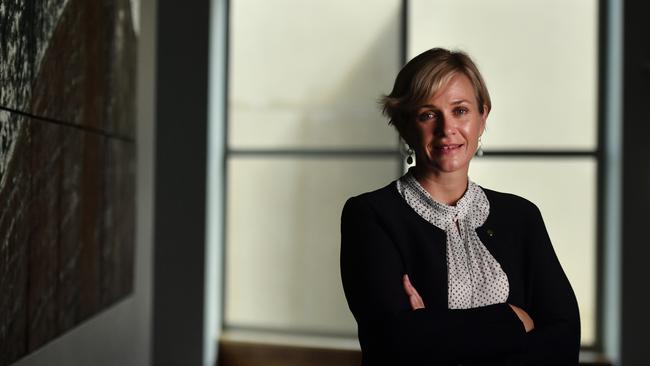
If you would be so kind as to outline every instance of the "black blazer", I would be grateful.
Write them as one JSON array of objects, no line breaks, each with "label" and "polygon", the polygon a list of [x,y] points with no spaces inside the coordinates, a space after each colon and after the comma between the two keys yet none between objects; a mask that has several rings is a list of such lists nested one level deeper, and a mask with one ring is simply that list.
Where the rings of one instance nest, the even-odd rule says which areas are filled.
[{"label": "black blazer", "polygon": [[[580,325],[576,298],[555,254],[538,208],[530,202],[518,196],[483,189],[490,203],[490,213],[484,225],[476,229],[478,236],[501,266],[509,279],[510,293],[506,303],[465,310],[449,310],[447,300],[446,233],[419,216],[398,193],[395,181],[386,187],[348,199],[344,207],[341,224],[341,275],[346,298],[358,325],[358,333],[363,355],[363,365],[516,365],[577,365],[580,342]],[[412,310],[402,284],[402,274],[407,274],[424,301],[426,309]],[[535,329],[527,334],[522,323],[507,303],[515,305],[525,310],[535,322]]]}]

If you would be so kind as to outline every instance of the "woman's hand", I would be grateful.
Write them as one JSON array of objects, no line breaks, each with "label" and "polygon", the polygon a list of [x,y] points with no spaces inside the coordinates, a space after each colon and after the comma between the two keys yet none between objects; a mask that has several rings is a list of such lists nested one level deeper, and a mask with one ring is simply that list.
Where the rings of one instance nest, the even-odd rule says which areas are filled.
[{"label": "woman's hand", "polygon": [[422,299],[415,288],[411,284],[407,274],[403,275],[403,286],[411,304],[412,310],[422,309],[425,308],[424,304]]},{"label": "woman's hand", "polygon": [[[407,274],[403,275],[403,286],[411,304],[412,310],[422,309],[426,307],[425,306],[421,297],[417,291],[412,285]],[[512,304],[508,304],[512,309],[524,325],[526,332],[529,332],[534,329],[534,320],[530,317],[526,311]]]},{"label": "woman's hand", "polygon": [[508,304],[513,310],[519,318],[523,324],[527,333],[534,329],[534,323],[533,319],[529,316],[527,312],[520,308],[514,305],[510,304]]}]

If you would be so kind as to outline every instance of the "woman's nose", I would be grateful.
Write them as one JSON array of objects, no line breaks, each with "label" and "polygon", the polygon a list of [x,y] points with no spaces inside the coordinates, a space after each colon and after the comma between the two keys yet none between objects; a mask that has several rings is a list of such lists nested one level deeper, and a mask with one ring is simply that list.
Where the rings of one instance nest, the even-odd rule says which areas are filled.
[{"label": "woman's nose", "polygon": [[436,124],[434,133],[437,135],[444,136],[453,134],[456,128],[454,119],[450,117],[445,115],[441,115],[439,119],[437,124]]}]

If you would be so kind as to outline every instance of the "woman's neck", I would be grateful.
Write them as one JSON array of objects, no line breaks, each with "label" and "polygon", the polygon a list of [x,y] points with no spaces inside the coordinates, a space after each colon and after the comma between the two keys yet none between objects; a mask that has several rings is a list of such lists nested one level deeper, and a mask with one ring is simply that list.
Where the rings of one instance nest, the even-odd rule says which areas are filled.
[{"label": "woman's neck", "polygon": [[420,184],[431,196],[436,201],[449,205],[455,205],[458,200],[463,196],[467,189],[468,185],[468,181],[467,172],[462,172],[444,173],[421,169],[413,168],[412,173],[415,178]]}]

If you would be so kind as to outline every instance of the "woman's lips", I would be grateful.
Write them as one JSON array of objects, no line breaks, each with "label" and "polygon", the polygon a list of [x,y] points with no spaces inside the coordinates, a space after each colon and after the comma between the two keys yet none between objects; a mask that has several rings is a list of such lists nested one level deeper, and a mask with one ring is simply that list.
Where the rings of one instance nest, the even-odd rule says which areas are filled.
[{"label": "woman's lips", "polygon": [[447,144],[443,145],[435,146],[436,151],[437,151],[443,154],[450,154],[455,152],[459,150],[463,145],[464,144]]}]

